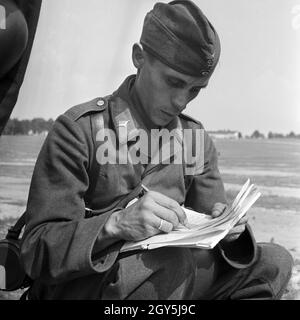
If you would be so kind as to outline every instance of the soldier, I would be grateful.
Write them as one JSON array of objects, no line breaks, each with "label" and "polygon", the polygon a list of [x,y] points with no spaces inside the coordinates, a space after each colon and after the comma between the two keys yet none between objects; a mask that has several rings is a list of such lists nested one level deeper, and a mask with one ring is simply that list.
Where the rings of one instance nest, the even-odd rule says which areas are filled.
[{"label": "soldier", "polygon": [[[256,244],[246,218],[241,219],[226,237],[212,250],[181,248],[168,248],[120,253],[120,249],[125,240],[141,240],[156,234],[169,232],[180,223],[185,224],[186,218],[182,205],[215,217],[222,213],[226,205],[224,189],[217,165],[217,153],[213,143],[200,122],[181,113],[208,83],[220,57],[220,41],[214,28],[199,8],[192,1],[173,1],[168,4],[158,2],[145,18],[140,43],[133,46],[132,59],[138,74],[128,77],[112,95],[101,98],[73,107],[57,119],[40,152],[32,178],[27,208],[26,225],[22,245],[22,258],[25,270],[34,282],[28,292],[28,299],[254,299],[280,299],[291,274],[292,259],[289,253],[277,244]],[[203,159],[198,159],[193,163],[176,163],[174,149],[169,155],[169,162],[153,163],[152,154],[144,152],[143,157],[137,151],[135,156],[147,161],[120,161],[138,145],[151,146],[139,133],[146,132],[150,136],[151,130],[178,130],[183,129],[204,131]],[[141,196],[143,183],[150,191]],[[158,151],[166,145],[158,145]],[[130,205],[131,200],[139,198]]]}]

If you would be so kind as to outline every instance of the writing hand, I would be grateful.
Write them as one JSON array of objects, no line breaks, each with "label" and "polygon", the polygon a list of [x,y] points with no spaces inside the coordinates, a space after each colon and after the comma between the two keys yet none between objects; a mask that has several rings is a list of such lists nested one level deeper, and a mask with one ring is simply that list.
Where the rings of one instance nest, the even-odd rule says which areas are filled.
[{"label": "writing hand", "polygon": [[160,193],[154,191],[150,191],[130,206],[117,212],[113,213],[106,223],[105,228],[108,234],[113,237],[125,240],[135,241],[142,240],[162,232],[168,233],[180,224],[186,224],[186,214],[176,201]]}]

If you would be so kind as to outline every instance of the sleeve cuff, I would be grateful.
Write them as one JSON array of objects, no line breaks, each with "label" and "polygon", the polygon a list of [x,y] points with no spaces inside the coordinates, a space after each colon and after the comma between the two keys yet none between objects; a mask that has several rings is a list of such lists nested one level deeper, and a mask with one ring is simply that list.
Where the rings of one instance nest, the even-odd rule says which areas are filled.
[{"label": "sleeve cuff", "polygon": [[[89,254],[89,264],[93,271],[98,273],[102,273],[107,271],[113,266],[117,259],[121,248],[124,243],[124,241],[119,241],[96,253],[93,253],[93,248],[95,244],[96,241],[98,241],[98,233],[97,236],[93,242],[93,244]],[[102,224],[102,227],[113,212],[121,210],[124,208],[120,208],[118,207],[105,214],[106,215],[105,220]],[[102,218],[103,220],[103,214],[102,216],[101,214]]]},{"label": "sleeve cuff", "polygon": [[226,243],[219,243],[218,248],[220,251],[222,256],[227,263],[231,266],[235,268],[240,269],[246,268],[253,264],[256,259],[257,253],[257,247],[255,239],[251,229],[249,225],[247,225],[245,230],[238,239],[232,242]]}]

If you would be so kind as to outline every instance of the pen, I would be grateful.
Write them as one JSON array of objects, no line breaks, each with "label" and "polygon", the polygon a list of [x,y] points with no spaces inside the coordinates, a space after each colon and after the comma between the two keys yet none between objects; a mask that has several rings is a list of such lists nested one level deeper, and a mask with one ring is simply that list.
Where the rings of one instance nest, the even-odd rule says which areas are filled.
[{"label": "pen", "polygon": [[145,185],[141,184],[142,189],[146,192],[149,192],[150,191]]},{"label": "pen", "polygon": [[[141,186],[144,192],[149,192],[150,190],[143,184],[141,184]],[[180,223],[181,226],[187,229],[190,229],[188,226],[182,223]]]}]

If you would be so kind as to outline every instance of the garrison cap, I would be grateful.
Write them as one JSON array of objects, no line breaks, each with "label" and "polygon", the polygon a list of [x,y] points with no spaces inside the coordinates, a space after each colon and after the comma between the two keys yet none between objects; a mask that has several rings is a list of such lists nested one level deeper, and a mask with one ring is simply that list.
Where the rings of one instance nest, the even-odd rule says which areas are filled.
[{"label": "garrison cap", "polygon": [[200,9],[192,1],[186,0],[179,0],[168,3],[156,3],[153,9],[145,17],[143,29],[140,41],[144,49],[165,64],[177,71],[184,74],[199,77],[203,76],[210,77],[214,70],[219,59],[221,50],[220,41],[217,33],[212,25]]}]

